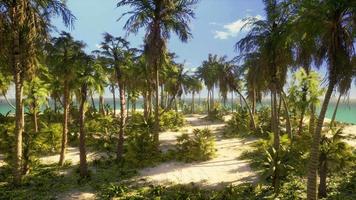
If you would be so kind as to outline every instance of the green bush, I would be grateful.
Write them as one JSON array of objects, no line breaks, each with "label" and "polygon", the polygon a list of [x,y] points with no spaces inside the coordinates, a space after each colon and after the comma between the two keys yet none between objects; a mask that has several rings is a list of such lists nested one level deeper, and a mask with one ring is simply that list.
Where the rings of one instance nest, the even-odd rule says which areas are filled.
[{"label": "green bush", "polygon": [[178,129],[184,125],[184,117],[182,113],[180,113],[176,112],[172,110],[170,111],[164,112],[160,117],[160,127],[162,131],[169,130],[176,130]]},{"label": "green bush", "polygon": [[154,141],[153,128],[153,121],[149,120],[150,121],[145,121],[142,115],[137,114],[132,116],[128,123],[126,131],[127,137],[126,141],[127,145],[127,151],[125,156],[125,160],[129,162],[132,165],[136,167],[142,167],[153,164],[157,161],[159,153],[156,147],[157,146]]},{"label": "green bush", "polygon": [[45,124],[43,123],[41,130],[34,136],[33,141],[33,151],[38,154],[54,153],[58,153],[59,152],[61,147],[62,129],[62,125],[61,123]]},{"label": "green bush", "polygon": [[182,134],[181,136],[177,137],[177,142],[176,146],[178,159],[181,160],[188,162],[191,161],[203,161],[211,159],[215,154],[215,138],[211,131],[208,129],[194,129],[192,137],[187,134]]},{"label": "green bush", "polygon": [[224,132],[224,136],[228,137],[239,136],[244,136],[249,135],[251,131],[250,127],[251,123],[250,117],[247,109],[243,107],[238,107],[237,110],[238,111],[234,113],[231,119],[227,123],[227,125]]},{"label": "green bush", "polygon": [[[97,150],[109,152],[114,152],[116,149],[117,140],[116,137],[119,131],[119,119],[111,115],[108,115],[96,114],[87,119],[85,126],[87,133],[87,146],[88,146]],[[75,140],[78,141],[78,139]],[[78,137],[77,135],[76,138]]]}]

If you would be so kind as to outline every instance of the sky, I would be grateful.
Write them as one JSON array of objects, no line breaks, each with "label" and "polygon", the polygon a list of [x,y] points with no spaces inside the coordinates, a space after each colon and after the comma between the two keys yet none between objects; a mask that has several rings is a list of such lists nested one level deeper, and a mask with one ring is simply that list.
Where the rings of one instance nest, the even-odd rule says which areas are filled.
[{"label": "sky", "polygon": [[[202,61],[206,59],[210,53],[222,56],[226,55],[231,59],[237,55],[233,45],[244,35],[248,29],[241,31],[241,29],[244,24],[243,20],[247,17],[263,18],[263,5],[261,0],[200,0],[195,9],[195,19],[192,20],[190,25],[193,37],[186,43],[182,43],[173,33],[168,43],[168,49],[178,55],[177,61],[184,64],[187,70],[193,70],[201,65]],[[142,47],[145,29],[142,29],[137,35],[133,34],[127,35],[127,32],[123,29],[127,16],[118,21],[121,15],[131,9],[127,7],[116,8],[117,0],[68,0],[68,6],[77,19],[72,30],[65,27],[60,19],[55,19],[54,24],[58,30],[51,35],[56,35],[63,30],[71,33],[76,40],[81,40],[87,44],[86,50],[89,54],[93,50],[98,49],[100,43],[103,37],[103,33],[107,32],[113,35],[118,36],[126,37],[132,47]],[[107,90],[105,96],[109,97],[111,96]]]},{"label": "sky", "polygon": [[[234,49],[234,45],[243,34],[240,30],[243,25],[243,19],[249,16],[261,17],[263,14],[263,6],[261,0],[201,0],[196,7],[196,17],[192,21],[191,26],[193,37],[187,43],[183,43],[173,34],[168,44],[169,50],[178,54],[178,62],[185,62],[186,67],[193,68],[198,67],[201,63],[210,53],[232,57],[236,56]],[[96,50],[101,41],[103,32],[107,32],[117,36],[126,36],[126,31],[122,29],[127,18],[117,21],[118,18],[125,12],[129,10],[129,7],[119,8],[116,7],[117,0],[68,0],[68,5],[71,10],[77,19],[74,25],[74,30],[71,31],[62,25],[61,20],[55,20],[54,23],[59,31],[63,30],[70,31],[76,39],[84,41],[87,45],[87,51]],[[136,35],[132,34],[127,37],[133,47],[141,47],[144,34],[143,30]]]},{"label": "sky", "polygon": [[[248,27],[242,31],[241,28],[244,24],[243,20],[247,17],[255,17],[260,19],[264,17],[264,8],[262,0],[200,0],[195,10],[195,19],[193,19],[190,26],[192,30],[193,37],[187,43],[183,43],[173,34],[168,43],[169,50],[176,53],[178,56],[177,61],[185,64],[186,70],[192,70],[201,65],[202,61],[207,58],[209,53],[221,56],[227,55],[230,59],[236,56],[237,52],[234,49],[234,44],[246,34]],[[52,35],[57,35],[61,31],[66,31],[71,33],[76,40],[81,40],[87,44],[86,50],[89,54],[93,50],[97,49],[103,37],[103,33],[107,32],[116,36],[126,37],[126,32],[123,28],[126,18],[124,17],[121,21],[117,21],[122,14],[130,10],[129,7],[116,8],[116,4],[119,0],[67,0],[68,6],[77,19],[72,30],[65,27],[60,19],[54,19],[53,23],[57,28],[57,32],[53,32]],[[127,40],[130,42],[132,47],[142,47],[144,33],[142,29],[137,35],[131,34],[127,36]],[[350,97],[356,98],[356,90],[353,86]],[[105,96],[111,96],[107,91]]]}]

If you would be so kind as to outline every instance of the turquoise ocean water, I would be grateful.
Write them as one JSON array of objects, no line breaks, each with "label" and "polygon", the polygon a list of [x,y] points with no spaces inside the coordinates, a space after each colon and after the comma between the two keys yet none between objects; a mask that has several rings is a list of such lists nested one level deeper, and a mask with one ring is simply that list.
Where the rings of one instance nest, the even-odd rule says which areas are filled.
[{"label": "turquoise ocean water", "polygon": [[[341,100],[336,117],[336,120],[341,122],[350,123],[356,124],[356,100],[351,100],[347,102]],[[14,110],[7,104],[5,100],[1,99],[0,100],[0,112],[1,114],[5,114],[9,112],[14,113]],[[336,104],[335,101],[331,101],[328,108],[326,115],[327,118],[331,118]],[[107,103],[111,108],[113,107],[113,103],[112,99],[108,98],[104,100],[106,105]],[[142,101],[139,100],[136,107],[138,109],[142,108]],[[95,104],[98,109],[98,101],[96,98],[95,103]],[[117,107],[118,110],[119,108],[119,103],[116,103]],[[191,101],[188,98],[187,101]],[[88,102],[91,103],[91,101]]]}]

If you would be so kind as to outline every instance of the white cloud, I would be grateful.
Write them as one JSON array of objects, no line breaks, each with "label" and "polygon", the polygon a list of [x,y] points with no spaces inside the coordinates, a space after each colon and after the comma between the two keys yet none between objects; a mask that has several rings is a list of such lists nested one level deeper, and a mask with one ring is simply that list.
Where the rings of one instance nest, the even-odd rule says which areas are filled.
[{"label": "white cloud", "polygon": [[[246,22],[244,19],[239,19],[235,21],[234,22],[223,25],[223,30],[218,30],[214,31],[214,38],[224,40],[229,38],[238,36],[240,32],[244,32],[250,30],[251,27],[247,26],[245,26]],[[259,20],[263,18],[261,17],[263,16],[257,15],[253,17],[257,19]],[[241,29],[244,27],[244,28],[242,31]]]},{"label": "white cloud", "polygon": [[101,44],[97,44],[94,46],[98,49],[99,49],[103,46]]}]

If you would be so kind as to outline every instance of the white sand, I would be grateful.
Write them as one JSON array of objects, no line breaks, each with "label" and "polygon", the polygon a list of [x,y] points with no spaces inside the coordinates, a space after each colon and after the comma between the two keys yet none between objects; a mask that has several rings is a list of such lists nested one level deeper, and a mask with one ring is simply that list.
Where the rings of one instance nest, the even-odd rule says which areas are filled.
[{"label": "white sand", "polygon": [[196,128],[210,128],[217,136],[216,145],[217,153],[216,157],[211,160],[203,162],[188,163],[176,162],[172,162],[164,163],[152,168],[147,168],[140,171],[141,178],[146,179],[147,181],[159,184],[167,184],[171,183],[180,184],[185,184],[193,182],[205,186],[216,186],[222,183],[229,184],[237,184],[248,181],[252,182],[257,180],[257,176],[251,169],[247,160],[242,160],[238,158],[244,150],[248,149],[252,140],[247,141],[242,139],[219,139],[220,132],[219,131],[224,125],[224,123],[217,123],[213,124],[212,123],[202,119],[203,116],[197,115],[185,118],[190,125],[185,127],[183,130],[177,133],[171,132],[165,132],[160,135],[161,142],[163,147],[170,146],[175,143],[177,136],[184,132],[191,133]]},{"label": "white sand", "polygon": [[[65,157],[65,159],[68,163],[68,161],[73,165],[78,165],[80,161],[79,152],[79,148],[77,147],[67,147],[67,151]],[[51,164],[58,163],[59,161],[59,154],[54,155],[42,157],[40,158],[40,162],[44,164]],[[95,159],[99,158],[106,155],[100,153],[88,152],[87,155],[87,161],[91,161]]]}]

